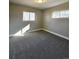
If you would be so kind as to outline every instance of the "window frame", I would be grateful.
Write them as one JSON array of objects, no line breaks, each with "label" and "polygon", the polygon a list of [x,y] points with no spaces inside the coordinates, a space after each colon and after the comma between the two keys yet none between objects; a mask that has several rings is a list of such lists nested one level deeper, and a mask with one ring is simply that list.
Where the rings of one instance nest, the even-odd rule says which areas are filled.
[{"label": "window frame", "polygon": [[69,10],[59,10],[61,11],[56,11],[52,12],[52,18],[69,18]]},{"label": "window frame", "polygon": [[[31,12],[23,11],[23,21],[28,21],[35,21],[36,17],[36,13],[35,12]],[[26,20],[25,19],[24,13],[28,13],[28,20],[27,20],[27,16],[26,19]],[[32,15],[34,19],[31,18]],[[34,17],[33,15],[34,13]]]}]

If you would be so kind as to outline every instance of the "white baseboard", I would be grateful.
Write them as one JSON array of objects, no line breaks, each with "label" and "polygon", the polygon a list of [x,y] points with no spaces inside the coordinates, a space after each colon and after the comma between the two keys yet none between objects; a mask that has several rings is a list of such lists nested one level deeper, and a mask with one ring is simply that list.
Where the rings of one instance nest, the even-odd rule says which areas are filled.
[{"label": "white baseboard", "polygon": [[[42,30],[42,28],[38,29],[28,31],[28,32],[32,32]],[[14,34],[10,34],[9,37],[15,36],[14,35]]]},{"label": "white baseboard", "polygon": [[69,38],[65,36],[59,34],[48,30],[46,29],[41,29],[43,30],[50,33],[58,36],[66,39],[69,40]]},{"label": "white baseboard", "polygon": [[13,34],[10,34],[9,37],[13,37]]},{"label": "white baseboard", "polygon": [[69,40],[69,38],[65,36],[59,34],[48,30],[43,28],[39,28],[41,29],[32,30],[31,32],[42,30],[43,30],[50,33],[58,36],[66,39]]},{"label": "white baseboard", "polygon": [[[69,38],[65,36],[59,34],[48,30],[43,28],[39,28],[41,29],[37,29],[29,31],[29,32],[40,31],[38,30],[43,30],[50,33],[58,36],[66,39],[69,40]],[[14,36],[12,35],[12,34],[8,36],[10,37]]]},{"label": "white baseboard", "polygon": [[42,28],[38,29],[37,29],[29,31],[30,32],[32,32],[42,30]]}]

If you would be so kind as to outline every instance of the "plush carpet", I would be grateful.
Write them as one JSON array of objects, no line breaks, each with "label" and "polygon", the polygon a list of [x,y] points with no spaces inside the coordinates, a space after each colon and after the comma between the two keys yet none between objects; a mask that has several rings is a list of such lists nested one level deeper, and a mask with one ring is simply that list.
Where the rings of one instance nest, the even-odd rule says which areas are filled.
[{"label": "plush carpet", "polygon": [[69,40],[67,40],[65,39],[54,35],[44,31],[37,31],[35,32],[25,33],[25,36],[21,36],[11,37],[9,39],[9,59],[69,59]]}]

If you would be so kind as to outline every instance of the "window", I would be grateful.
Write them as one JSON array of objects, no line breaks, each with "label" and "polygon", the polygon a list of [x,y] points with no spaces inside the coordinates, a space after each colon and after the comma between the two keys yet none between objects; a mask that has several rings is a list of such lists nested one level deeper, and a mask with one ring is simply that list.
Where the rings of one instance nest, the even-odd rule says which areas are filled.
[{"label": "window", "polygon": [[35,19],[35,13],[34,12],[30,12],[30,21],[34,21]]},{"label": "window", "polygon": [[68,18],[69,16],[69,11],[68,10],[65,10],[61,11],[56,11],[52,13],[52,18]]},{"label": "window", "polygon": [[23,21],[29,21],[29,12],[23,12]]},{"label": "window", "polygon": [[35,13],[33,12],[23,12],[23,21],[35,21]]}]

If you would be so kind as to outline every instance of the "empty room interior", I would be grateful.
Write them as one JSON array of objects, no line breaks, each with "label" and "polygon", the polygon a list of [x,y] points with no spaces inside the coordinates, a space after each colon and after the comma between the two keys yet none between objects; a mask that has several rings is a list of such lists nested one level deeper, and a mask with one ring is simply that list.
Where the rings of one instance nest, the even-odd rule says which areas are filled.
[{"label": "empty room interior", "polygon": [[9,59],[69,59],[69,1],[67,0],[9,0]]}]

